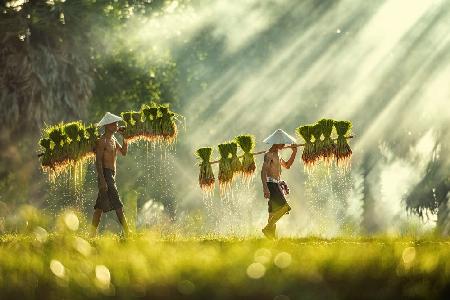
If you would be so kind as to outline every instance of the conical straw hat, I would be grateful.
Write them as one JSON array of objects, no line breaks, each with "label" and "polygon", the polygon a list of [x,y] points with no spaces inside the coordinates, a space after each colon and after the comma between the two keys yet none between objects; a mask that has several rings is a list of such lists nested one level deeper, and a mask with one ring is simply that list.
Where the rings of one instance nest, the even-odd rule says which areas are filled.
[{"label": "conical straw hat", "polygon": [[103,126],[123,120],[122,118],[109,112],[106,112],[106,113],[103,118],[102,118],[100,122],[97,123],[98,128],[99,127]]},{"label": "conical straw hat", "polygon": [[263,142],[267,144],[294,144],[296,143],[296,139],[288,134],[284,131],[281,129],[277,129],[277,130],[264,140]]}]

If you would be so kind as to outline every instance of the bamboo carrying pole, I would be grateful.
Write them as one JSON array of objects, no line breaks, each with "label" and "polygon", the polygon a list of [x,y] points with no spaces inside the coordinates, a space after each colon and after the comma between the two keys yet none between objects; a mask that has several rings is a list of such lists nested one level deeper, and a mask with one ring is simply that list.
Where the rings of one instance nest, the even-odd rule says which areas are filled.
[{"label": "bamboo carrying pole", "polygon": [[[292,145],[283,147],[283,149],[292,148],[296,147],[295,148],[304,146],[307,144],[294,144]],[[263,154],[267,152],[267,150],[265,151],[261,151],[253,153],[253,155],[258,155]],[[219,163],[219,160],[215,161],[210,162],[210,164],[214,164]],[[354,137],[352,134],[351,136],[345,137],[346,139],[350,139]],[[243,157],[243,155],[240,155],[239,158]],[[335,138],[331,140],[337,140],[337,138]]]}]

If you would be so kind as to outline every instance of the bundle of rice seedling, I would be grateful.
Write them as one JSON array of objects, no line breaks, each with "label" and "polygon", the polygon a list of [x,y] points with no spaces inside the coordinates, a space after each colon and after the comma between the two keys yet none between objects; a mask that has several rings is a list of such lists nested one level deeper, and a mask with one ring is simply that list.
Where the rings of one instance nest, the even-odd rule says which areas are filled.
[{"label": "bundle of rice seedling", "polygon": [[122,112],[121,115],[122,118],[125,123],[125,129],[123,132],[123,136],[128,140],[129,140],[135,137],[134,132],[133,124],[134,126],[134,124],[131,111],[127,111],[129,112]]},{"label": "bundle of rice seedling", "polygon": [[98,131],[98,127],[93,124],[91,124],[85,128],[85,130],[87,134],[87,138],[91,146],[95,146],[95,142],[96,142],[99,136]]},{"label": "bundle of rice seedling", "polygon": [[70,161],[75,161],[79,159],[81,157],[79,131],[82,126],[81,122],[77,121],[76,122],[72,122],[65,124],[63,128],[64,132],[68,137],[67,150],[68,157],[66,158]]},{"label": "bundle of rice seedling", "polygon": [[[79,145],[80,151],[80,159],[83,161],[87,160],[91,160],[93,159],[95,155],[94,150],[93,151],[95,144],[96,140],[95,138],[94,143],[92,143],[90,138],[90,134],[87,129],[89,128],[84,125],[83,126],[79,128],[78,136],[80,147]],[[94,130],[94,134],[95,136],[95,132]]]},{"label": "bundle of rice seedling", "polygon": [[146,141],[151,142],[155,141],[155,136],[153,130],[153,120],[151,106],[146,104],[144,105],[143,105],[141,111],[142,109],[143,120],[144,136]]},{"label": "bundle of rice seedling", "polygon": [[312,126],[310,125],[303,125],[305,126],[298,127],[296,130],[297,134],[303,138],[305,142],[305,145],[302,154],[302,161],[303,161],[306,168],[308,169],[314,165],[315,161],[315,150],[314,145],[312,142]]},{"label": "bundle of rice seedling", "polygon": [[50,159],[50,165],[48,171],[52,171],[58,173],[63,170],[67,167],[69,163],[68,156],[68,147],[67,147],[69,139],[67,135],[65,134],[63,124],[59,124],[46,129],[49,137],[53,143],[53,148],[52,155]]},{"label": "bundle of rice seedling", "polygon": [[338,136],[337,138],[334,155],[335,155],[337,161],[337,165],[341,166],[346,167],[348,166],[349,160],[352,154],[352,151],[346,139],[346,135],[349,134],[352,126],[351,122],[347,121],[335,121],[334,124]]},{"label": "bundle of rice seedling", "polygon": [[233,172],[233,176],[241,174],[243,169],[242,163],[237,155],[238,146],[237,142],[233,141],[228,144],[230,155],[231,153],[231,159],[230,166],[231,164],[231,169]]},{"label": "bundle of rice seedling", "polygon": [[163,141],[167,144],[173,144],[176,140],[178,132],[176,121],[178,120],[177,118],[181,116],[170,110],[168,105],[159,105],[153,101],[148,104],[144,104],[139,112],[134,111],[124,112],[121,115],[126,124],[126,128],[124,132],[124,137],[128,139],[131,143],[143,139],[149,142],[161,142]]},{"label": "bundle of rice seedling", "polygon": [[64,155],[63,150],[63,146],[67,137],[64,132],[62,124],[61,124],[54,126],[49,129],[48,134],[49,138],[52,140],[53,144],[54,161],[57,162],[62,161]]},{"label": "bundle of rice seedling", "polygon": [[43,138],[39,140],[39,145],[44,149],[44,153],[42,155],[42,166],[46,168],[51,166],[51,160],[53,155],[51,145],[52,141],[48,138]]},{"label": "bundle of rice seedling", "polygon": [[133,143],[143,138],[144,136],[144,124],[142,121],[142,116],[141,112],[131,111],[127,111],[129,112],[122,112],[121,115],[122,118],[125,123],[125,128],[123,132],[123,136],[127,139],[129,143]]},{"label": "bundle of rice seedling", "polygon": [[244,153],[242,159],[242,173],[244,181],[248,181],[252,179],[256,169],[256,165],[253,152],[255,147],[255,137],[251,135],[240,135],[235,138],[237,143]]},{"label": "bundle of rice seedling", "polygon": [[144,137],[144,124],[142,121],[142,113],[139,111],[134,111],[130,113],[133,120],[133,127],[132,125],[134,135],[134,139],[132,138],[130,142],[132,142],[143,139]]},{"label": "bundle of rice seedling", "polygon": [[230,148],[228,143],[223,143],[218,145],[218,149],[220,154],[219,167],[219,173],[218,177],[219,183],[219,187],[222,193],[228,188],[232,185],[231,184],[233,177],[233,172],[231,168]]},{"label": "bundle of rice seedling", "polygon": [[64,135],[63,128],[60,123],[59,125],[51,126],[48,130],[47,129],[49,138],[52,140],[55,149],[57,147],[61,148],[63,144],[64,138],[65,140]]},{"label": "bundle of rice seedling", "polygon": [[44,171],[49,174],[49,178],[53,179],[60,173],[67,170],[71,170],[71,168],[81,163],[88,157],[93,155],[92,150],[87,147],[88,141],[84,125],[79,121],[63,124],[63,123],[46,128],[43,133],[44,137],[39,142],[40,146],[44,149],[44,153],[41,154],[42,159],[41,164]]},{"label": "bundle of rice seedling", "polygon": [[206,148],[201,148],[196,151],[196,153],[197,157],[201,159],[201,163],[199,164],[200,168],[199,180],[199,184],[201,188],[204,192],[211,193],[214,188],[214,186],[215,180],[210,161],[211,156],[212,152],[212,148],[208,147],[204,147]]},{"label": "bundle of rice seedling", "polygon": [[[44,171],[48,171],[53,179],[68,167],[73,167],[72,169],[82,169],[82,164],[86,159],[90,159],[95,157],[94,147],[99,135],[97,126],[92,124],[86,127],[81,121],[77,121],[64,124],[63,123],[46,128],[43,133],[43,138],[38,142],[43,149],[43,153],[39,155],[42,159],[42,164]],[[136,111],[122,112],[121,115],[126,125],[123,135],[130,143],[143,139],[153,142],[163,141],[170,145],[176,140],[177,132],[177,127],[176,122],[181,116],[169,110],[168,105],[160,106],[153,102],[147,105],[142,106],[140,111]]]},{"label": "bundle of rice seedling", "polygon": [[176,123],[174,119],[175,114],[171,111],[170,111],[168,106],[162,106],[160,107],[161,117],[161,132],[163,140],[168,144],[172,144],[176,140],[177,132],[177,127]]},{"label": "bundle of rice seedling", "polygon": [[322,130],[321,125],[317,123],[311,127],[311,132],[314,139],[313,144],[313,149],[314,149],[312,154],[313,164],[321,158],[322,151],[323,145],[321,138],[322,134]]},{"label": "bundle of rice seedling", "polygon": [[95,156],[95,146],[97,141],[99,137],[98,128],[96,125],[92,124],[88,125],[90,126],[85,127],[85,135],[87,139],[86,142],[85,146],[86,148],[86,152],[88,153],[89,157],[90,155]]},{"label": "bundle of rice seedling", "polygon": [[333,130],[334,122],[332,119],[323,119],[318,122],[319,126],[320,125],[322,133],[324,137],[322,144],[321,155],[326,163],[330,164],[334,155],[335,149],[335,145],[332,139],[331,140],[331,135]]},{"label": "bundle of rice seedling", "polygon": [[155,105],[149,109],[152,120],[152,131],[154,136],[153,140],[154,142],[158,142],[161,138],[162,134],[161,130],[161,120],[159,116],[159,109],[157,105]]}]

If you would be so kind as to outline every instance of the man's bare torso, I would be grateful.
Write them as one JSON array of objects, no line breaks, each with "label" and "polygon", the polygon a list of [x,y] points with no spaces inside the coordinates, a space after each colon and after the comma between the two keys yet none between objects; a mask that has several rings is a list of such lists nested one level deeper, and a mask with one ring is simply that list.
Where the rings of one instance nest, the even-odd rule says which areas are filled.
[{"label": "man's bare torso", "polygon": [[268,178],[269,177],[273,178],[279,180],[280,180],[281,174],[281,166],[280,159],[278,153],[279,152],[269,152],[266,154],[269,160],[269,162],[266,173]]},{"label": "man's bare torso", "polygon": [[101,139],[100,144],[104,148],[102,164],[104,168],[107,168],[115,171],[116,169],[116,165],[117,147],[115,138],[113,136],[109,139],[103,136],[99,139]]}]

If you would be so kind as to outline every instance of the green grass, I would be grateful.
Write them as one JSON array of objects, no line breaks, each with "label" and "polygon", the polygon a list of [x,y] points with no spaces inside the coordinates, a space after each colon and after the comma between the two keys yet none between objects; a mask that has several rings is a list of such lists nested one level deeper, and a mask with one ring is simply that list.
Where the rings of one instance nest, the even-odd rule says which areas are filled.
[{"label": "green grass", "polygon": [[194,238],[169,237],[163,238],[150,232],[134,235],[125,240],[113,235],[106,235],[92,240],[69,232],[46,235],[44,231],[35,233],[16,235],[2,235],[0,241],[0,299],[76,299],[111,298],[130,299],[135,298],[158,299],[289,299],[323,299],[439,299],[449,290],[450,258],[450,241],[442,239],[428,238],[418,240],[410,238],[345,238],[328,240],[317,238],[284,239],[273,241],[256,238],[245,239],[212,237]]}]

